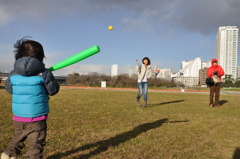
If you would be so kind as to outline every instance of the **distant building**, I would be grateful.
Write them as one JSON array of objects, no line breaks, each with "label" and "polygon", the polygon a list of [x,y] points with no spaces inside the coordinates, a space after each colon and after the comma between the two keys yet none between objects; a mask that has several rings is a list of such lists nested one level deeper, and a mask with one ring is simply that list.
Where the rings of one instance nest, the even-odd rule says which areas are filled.
[{"label": "distant building", "polygon": [[202,61],[202,64],[201,69],[205,68],[209,68],[211,65],[211,61]]},{"label": "distant building", "polygon": [[183,75],[181,72],[173,72],[175,73],[171,73],[171,79],[175,77],[179,77]]},{"label": "distant building", "polygon": [[67,76],[54,76],[57,82],[61,85],[66,85],[67,83],[66,84]]},{"label": "distant building", "polygon": [[237,77],[240,78],[240,66],[238,66],[237,68],[238,72],[237,70],[238,74]]},{"label": "distant building", "polygon": [[207,76],[207,72],[208,68],[202,68],[204,69],[200,69],[199,72],[199,85],[206,85],[206,82],[205,84]]},{"label": "distant building", "polygon": [[216,38],[216,57],[219,61],[219,65],[222,66],[223,70],[225,71],[225,75],[232,75],[232,76],[235,80],[237,76],[237,62],[238,44],[238,30],[237,26],[221,26],[223,27],[219,27]]},{"label": "distant building", "polygon": [[188,61],[182,61],[181,64],[181,68],[180,72],[184,74],[182,75],[185,77],[199,77],[199,70],[201,69],[202,65],[202,63],[201,58],[197,57],[199,58],[195,58],[194,60]]},{"label": "distant building", "polygon": [[[65,76],[54,76],[54,77],[59,84],[61,85],[66,84],[67,77]],[[0,73],[0,83],[3,83],[1,84],[5,83],[5,82],[9,76],[9,73]]]},{"label": "distant building", "polygon": [[171,69],[169,68],[163,68],[165,69],[160,69],[158,75],[157,73],[157,78],[163,78],[161,79],[171,80]]},{"label": "distant building", "polygon": [[133,77],[134,75],[134,70],[135,69],[131,68],[129,70],[129,77]]},{"label": "distant building", "polygon": [[[172,73],[171,76],[173,80],[173,82],[178,82],[182,83],[186,86],[194,86],[199,85],[200,81],[200,72],[201,74],[201,82],[203,82],[202,72],[199,71],[203,69],[211,66],[211,62],[209,61],[202,61],[200,57],[198,57],[193,60],[189,61],[182,61],[181,64],[181,69],[180,71],[176,73]],[[204,80],[205,82],[205,79]]]},{"label": "distant building", "polygon": [[4,84],[8,77],[9,77],[9,73],[0,73],[0,83]]},{"label": "distant building", "polygon": [[175,84],[181,83],[188,87],[198,86],[196,85],[198,85],[198,81],[199,81],[198,77],[173,77],[172,79]]},{"label": "distant building", "polygon": [[153,78],[157,78],[158,75],[160,70],[157,65],[156,67],[155,65],[154,69],[151,70],[152,79]]},{"label": "distant building", "polygon": [[111,70],[111,77],[117,76],[118,74],[118,66],[119,65],[116,64],[112,65]]},{"label": "distant building", "polygon": [[207,68],[211,66],[211,62],[209,61],[202,61],[201,58],[198,57],[193,60],[189,61],[182,61],[181,64],[181,68],[180,72],[182,73],[182,76],[187,77],[199,77],[199,70],[203,68]]}]

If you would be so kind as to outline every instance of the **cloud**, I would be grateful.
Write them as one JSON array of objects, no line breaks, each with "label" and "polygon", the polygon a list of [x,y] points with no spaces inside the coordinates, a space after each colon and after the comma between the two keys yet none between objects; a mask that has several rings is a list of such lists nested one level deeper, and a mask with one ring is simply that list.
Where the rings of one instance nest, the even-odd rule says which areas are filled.
[{"label": "cloud", "polygon": [[0,55],[1,59],[0,57],[0,71],[5,72],[10,72],[13,68],[13,64],[15,59],[13,51],[13,47],[12,46],[0,44],[0,51],[1,49]]},{"label": "cloud", "polygon": [[11,15],[10,16],[6,10],[5,12],[5,8],[2,6],[0,6],[0,26],[7,23],[12,20]]},{"label": "cloud", "polygon": [[[240,15],[240,0],[200,0],[198,1],[190,0],[116,0],[43,0],[39,1],[35,0],[23,0],[19,1],[11,0],[0,0],[0,28],[5,36],[2,41],[6,43],[8,39],[12,38],[22,29],[15,24],[24,24],[23,26],[33,23],[40,24],[44,24],[48,23],[48,25],[40,25],[46,27],[43,33],[44,41],[51,41],[48,45],[52,44],[49,48],[56,45],[50,40],[60,31],[56,29],[51,30],[55,22],[61,21],[65,24],[78,24],[86,24],[90,21],[94,21],[94,24],[101,26],[101,24],[111,22],[111,26],[116,24],[116,28],[122,31],[150,34],[146,39],[146,43],[151,42],[150,40],[155,39],[156,44],[163,48],[167,48],[169,43],[174,45],[177,51],[173,49],[169,48],[169,56],[175,58],[175,53],[182,53],[182,56],[176,57],[176,59],[185,58],[187,53],[195,57],[197,48],[203,49],[202,52],[205,52],[207,44],[196,43],[198,36],[209,38],[213,41],[212,34],[215,34],[219,26],[230,25],[235,25],[240,27],[239,15]],[[76,69],[80,73],[96,72],[98,71],[109,74],[111,66],[99,65],[80,65],[76,64],[55,72],[60,74],[69,73],[73,73]],[[14,60],[12,52],[13,48],[8,49],[0,46],[1,53],[0,66],[0,71],[3,67],[8,69],[12,68],[12,63]],[[62,52],[54,52],[50,51],[47,53],[46,66],[51,66],[58,62],[59,57],[66,55],[61,49]],[[172,61],[168,62],[167,60],[160,63],[160,67],[172,65]],[[128,66],[119,67],[119,72],[128,73]],[[208,57],[210,53],[215,51],[210,47],[210,52],[206,52],[203,56]],[[70,34],[68,29],[62,31],[62,37],[66,34]],[[26,32],[30,34],[32,30],[29,28]],[[137,34],[145,40],[143,34]],[[171,42],[167,37],[175,38]],[[193,47],[193,40],[198,46]],[[175,62],[174,65],[175,69],[179,64]],[[11,34],[7,34],[5,30],[7,30]],[[55,34],[53,37],[49,32]],[[37,28],[39,25],[33,25]],[[11,25],[13,21],[15,25]],[[192,45],[188,49],[188,45]],[[181,49],[182,47],[187,49]]]},{"label": "cloud", "polygon": [[145,10],[140,17],[134,17],[128,18],[130,17],[125,18],[122,22],[125,30],[134,31],[132,30],[144,31],[151,30],[153,29],[154,19],[155,16],[158,15],[158,11],[156,10]]},{"label": "cloud", "polygon": [[24,0],[19,1],[9,0],[4,0],[0,2],[0,25],[3,25],[17,19],[25,19],[29,18],[37,22],[41,22],[49,20],[50,18],[58,15],[65,16],[76,16],[82,18],[86,15],[90,18],[91,16],[95,17],[101,15],[106,18],[105,16],[111,17],[112,14],[121,14],[120,19],[125,29],[138,29],[143,30],[146,26],[146,28],[158,30],[165,29],[175,30],[180,28],[194,32],[205,34],[216,32],[216,28],[221,25],[235,25],[240,26],[239,16],[240,14],[240,0],[203,0],[199,1],[187,0],[148,0],[150,1],[142,0],[98,0],[70,0],[72,1],[62,0],[57,1],[51,0],[44,0],[40,1]]},{"label": "cloud", "polygon": [[[111,65],[92,64],[75,64],[70,66],[69,66],[56,71],[54,71],[54,75],[66,75],[74,73],[84,74],[88,74],[91,73],[96,72],[100,74],[111,75]],[[132,69],[136,68],[129,65],[118,65],[118,74],[129,74],[130,69]]]},{"label": "cloud", "polygon": [[240,22],[237,19],[239,18],[240,12],[240,1],[236,0],[205,0],[197,1],[185,0],[186,3],[182,4],[180,4],[181,11],[178,19],[178,23],[182,25],[186,30],[189,30],[202,33],[204,34],[208,34],[214,31],[220,26],[231,25],[235,25],[240,26]]},{"label": "cloud", "polygon": [[203,34],[215,33],[218,26],[233,25],[240,26],[240,22],[238,20],[240,13],[240,0],[203,0],[199,1],[187,0],[171,0],[167,1],[163,0],[153,0],[149,1],[141,0],[128,0],[118,1],[102,0],[101,5],[107,6],[119,9],[129,13],[122,21],[124,26],[129,29],[136,30],[142,30],[142,28],[151,28],[155,28],[156,31],[161,29],[168,30],[177,30],[182,29]]},{"label": "cloud", "polygon": [[110,72],[111,66],[106,65],[88,64],[75,64],[70,66],[69,66],[56,71],[54,71],[54,75],[66,75],[74,73],[84,74],[93,73],[91,72],[96,72],[102,74],[110,75]]},{"label": "cloud", "polygon": [[[111,75],[111,65],[95,64],[81,64],[77,63],[75,64],[74,64],[56,71],[54,71],[54,75],[66,75],[74,73],[85,74],[91,73],[93,72],[97,72],[101,74]],[[3,72],[9,72],[13,70],[15,59],[13,51],[14,48],[12,46],[8,45],[4,45],[0,44],[0,51],[1,49],[0,56],[1,56],[0,61],[0,71]],[[66,54],[60,51],[52,51],[47,53],[47,57],[44,60],[45,67],[48,68],[61,61],[61,59],[59,62],[59,55],[64,55]],[[118,66],[119,74],[128,74],[131,67],[131,66],[128,65]],[[64,56],[63,59],[65,58]]]},{"label": "cloud", "polygon": [[61,16],[67,15],[73,13],[78,9],[82,10],[83,11],[85,10],[83,6],[81,4],[83,0],[72,0],[71,3],[69,1],[65,0],[61,0],[57,1],[53,0],[44,0],[40,1],[24,0],[19,1],[11,0],[2,0],[4,1],[0,1],[0,25],[3,25],[15,20],[25,20],[30,19],[33,21],[40,23],[44,22],[57,15],[63,15]]}]

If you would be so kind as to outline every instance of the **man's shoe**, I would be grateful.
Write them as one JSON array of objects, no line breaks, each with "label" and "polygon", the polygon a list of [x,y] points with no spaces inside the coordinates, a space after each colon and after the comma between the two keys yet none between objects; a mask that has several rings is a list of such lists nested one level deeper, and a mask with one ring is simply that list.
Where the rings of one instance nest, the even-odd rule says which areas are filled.
[{"label": "man's shoe", "polygon": [[216,105],[216,107],[221,108],[223,106],[219,105]]},{"label": "man's shoe", "polygon": [[214,105],[213,104],[209,104],[209,107],[214,107]]}]

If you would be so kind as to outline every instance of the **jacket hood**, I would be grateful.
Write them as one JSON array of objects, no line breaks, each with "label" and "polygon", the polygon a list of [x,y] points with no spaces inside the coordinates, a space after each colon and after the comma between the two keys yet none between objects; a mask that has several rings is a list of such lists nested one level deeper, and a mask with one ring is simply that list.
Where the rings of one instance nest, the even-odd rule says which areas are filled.
[{"label": "jacket hood", "polygon": [[211,65],[213,65],[213,62],[216,62],[214,61],[218,62],[218,60],[217,59],[213,59],[211,61]]},{"label": "jacket hood", "polygon": [[28,76],[32,76],[37,75],[45,70],[45,66],[42,62],[35,58],[31,57],[27,56],[29,57],[24,57],[20,58],[17,60],[16,61],[14,65],[14,69],[19,75]]},{"label": "jacket hood", "polygon": [[213,62],[218,62],[218,60],[216,59],[212,59],[211,62],[212,67],[216,69],[218,67],[218,63],[217,65],[213,65]]}]

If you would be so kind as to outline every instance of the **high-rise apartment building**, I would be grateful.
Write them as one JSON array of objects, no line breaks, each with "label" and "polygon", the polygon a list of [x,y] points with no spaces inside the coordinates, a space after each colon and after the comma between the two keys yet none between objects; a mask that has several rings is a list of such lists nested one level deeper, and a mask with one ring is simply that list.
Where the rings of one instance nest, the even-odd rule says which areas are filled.
[{"label": "high-rise apartment building", "polygon": [[157,73],[157,78],[163,78],[161,79],[171,80],[171,69],[169,68],[163,68],[165,69],[160,69],[158,75]]},{"label": "high-rise apartment building", "polygon": [[189,61],[182,61],[181,64],[181,70],[177,73],[171,75],[174,82],[179,83],[181,83],[185,85],[186,86],[195,86],[199,84],[200,84],[200,78],[199,78],[201,75],[201,82],[204,83],[203,80],[203,79],[206,76],[202,77],[202,75],[205,75],[200,70],[203,69],[207,70],[206,69],[211,66],[211,62],[209,61],[202,61],[200,57],[198,57],[193,60]]},{"label": "high-rise apartment building", "polygon": [[182,73],[182,76],[187,77],[199,77],[199,70],[203,68],[207,68],[211,66],[210,61],[202,61],[200,57],[198,57],[193,60],[189,61],[182,61],[181,64],[181,68],[180,72]]},{"label": "high-rise apartment building", "polygon": [[240,78],[240,66],[237,67],[237,73],[238,71],[237,75],[237,78]]},{"label": "high-rise apartment building", "polygon": [[117,64],[113,64],[111,68],[111,77],[117,76],[118,74],[118,65]]},{"label": "high-rise apartment building", "polygon": [[236,79],[237,77],[237,63],[238,45],[238,28],[235,26],[221,26],[223,27],[219,27],[216,38],[216,56],[219,61],[219,65],[224,69],[225,73],[225,75],[232,75],[232,78]]}]

